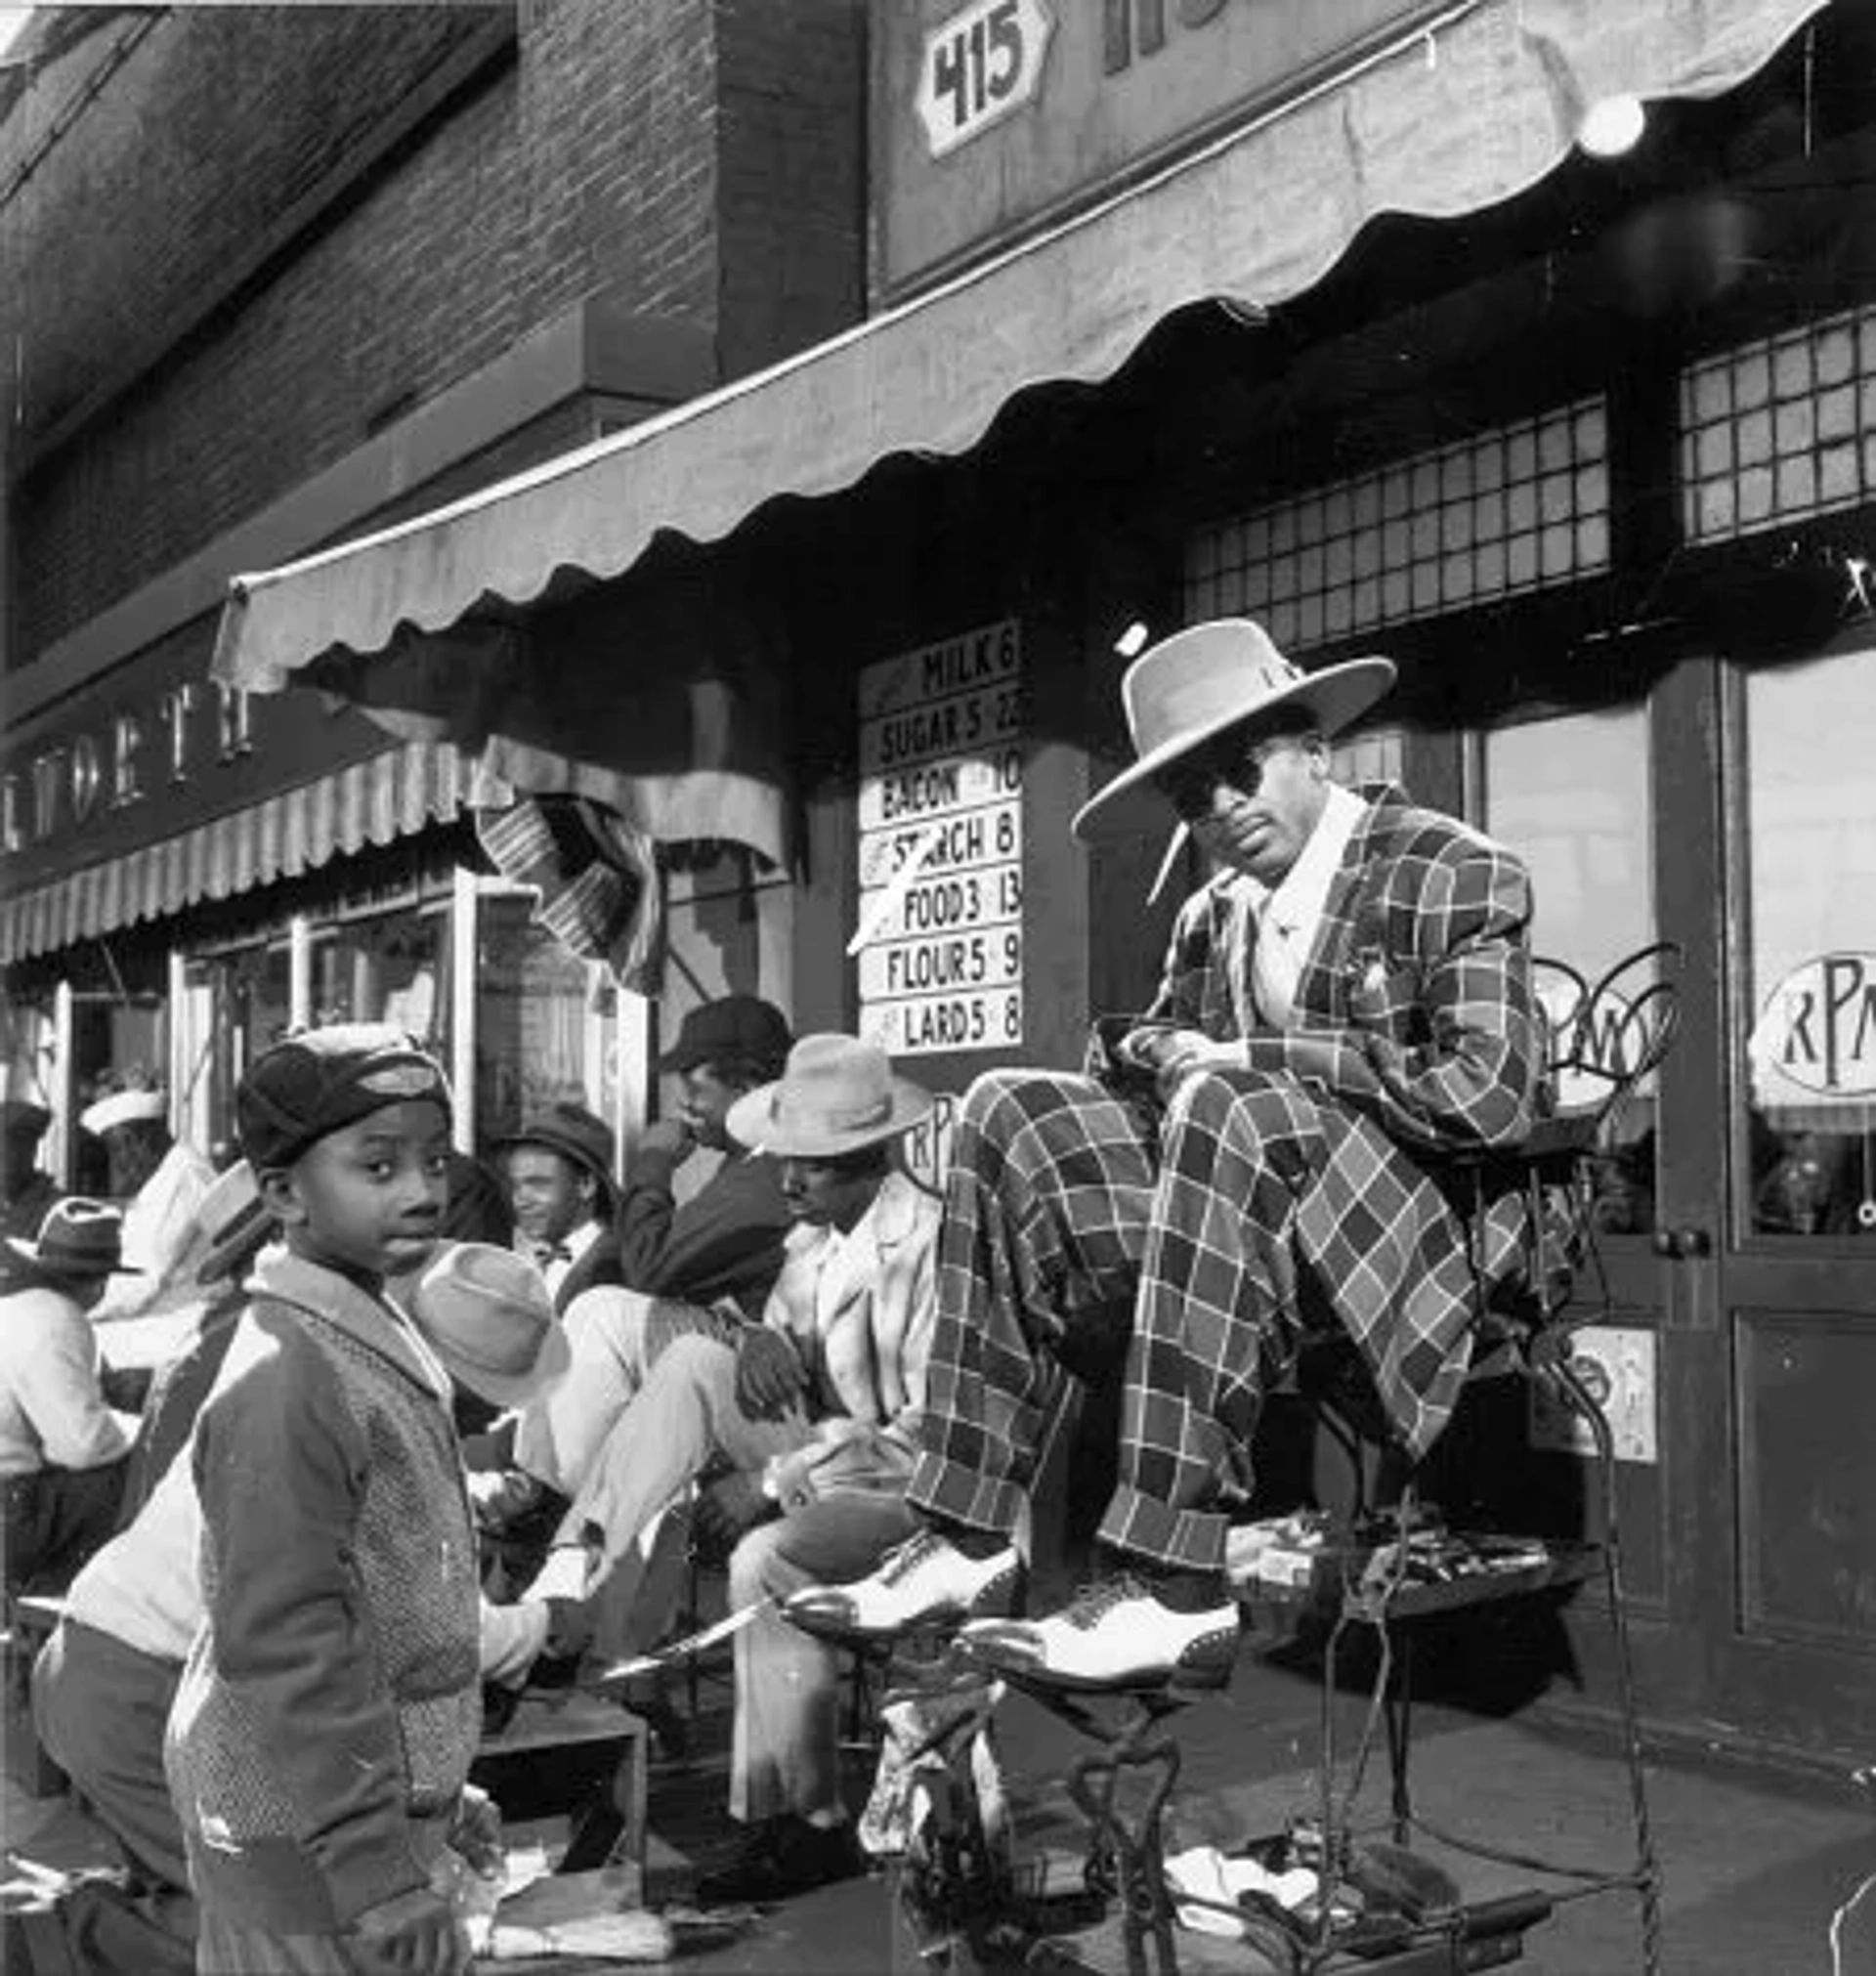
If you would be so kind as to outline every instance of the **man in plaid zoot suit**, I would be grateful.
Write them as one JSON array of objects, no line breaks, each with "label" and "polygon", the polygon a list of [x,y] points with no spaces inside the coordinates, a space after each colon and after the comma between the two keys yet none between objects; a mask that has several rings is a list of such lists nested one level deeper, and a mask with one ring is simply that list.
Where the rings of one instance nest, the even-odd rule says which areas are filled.
[{"label": "man in plaid zoot suit", "polygon": [[[1252,623],[1228,620],[1190,628],[1141,655],[1122,687],[1138,757],[1074,819],[1078,837],[1140,829],[1168,804],[1220,870],[1180,911],[1155,1004],[1114,1046],[1106,1076],[997,1071],[975,1081],[954,1144],[939,1249],[938,1310],[913,1501],[927,1526],[870,1579],[797,1595],[803,1617],[868,1634],[961,1616],[979,1651],[1062,1686],[1092,1688],[1162,1677],[1200,1687],[1227,1678],[1238,1624],[1223,1571],[1228,1504],[1246,1490],[1260,1396],[1312,1327],[1336,1323],[1357,1346],[1403,1445],[1420,1454],[1444,1427],[1463,1382],[1477,1303],[1522,1267],[1524,1214],[1515,1191],[1479,1203],[1438,1165],[1438,1155],[1514,1144],[1530,1129],[1542,1072],[1527,942],[1532,898],[1524,867],[1505,848],[1386,785],[1350,792],[1329,777],[1327,739],[1387,690],[1393,666],[1364,658],[1304,675]],[[1058,1381],[1116,1333],[1127,1339],[1119,1482],[1099,1532],[1118,1568],[1064,1611],[1030,1623],[1002,1617],[1021,1583],[1013,1538]]]}]

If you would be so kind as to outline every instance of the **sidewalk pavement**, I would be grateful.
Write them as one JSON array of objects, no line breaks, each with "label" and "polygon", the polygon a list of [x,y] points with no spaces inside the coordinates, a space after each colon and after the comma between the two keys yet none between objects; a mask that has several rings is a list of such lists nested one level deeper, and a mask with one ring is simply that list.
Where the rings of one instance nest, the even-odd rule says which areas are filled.
[{"label": "sidewalk pavement", "polygon": [[[1646,1781],[1664,1882],[1662,1976],[1833,1976],[1827,1937],[1832,1912],[1876,1868],[1876,1814],[1855,1793],[1727,1766],[1651,1760]],[[1531,1707],[1493,1717],[1448,1704],[1417,1710],[1413,1765],[1416,1807],[1431,1822],[1508,1849],[1596,1867],[1621,1868],[1632,1855],[1625,1769],[1610,1746],[1546,1726]],[[1320,1689],[1311,1672],[1245,1659],[1230,1691],[1172,1718],[1185,1758],[1172,1812],[1180,1832],[1222,1844],[1281,1828],[1288,1816],[1313,1808]],[[736,1945],[683,1959],[695,1976],[881,1976],[895,1967],[885,1885],[864,1878],[790,1901]],[[653,1775],[651,1899],[676,1898],[693,1863],[717,1851],[735,1832],[723,1813],[728,1725],[723,1689],[707,1683],[696,1762]],[[1087,1744],[1030,1699],[1012,1696],[1000,1714],[1000,1749],[1025,1834],[1044,1834],[1052,1849],[1077,1844],[1077,1818],[1059,1788],[1063,1766]],[[1568,1902],[1527,1935],[1520,1969],[1532,1976],[1624,1976],[1642,1967],[1635,1899],[1613,1892]],[[94,1864],[106,1857],[94,1829],[68,1805],[24,1797],[9,1764],[4,1801],[6,1849],[54,1867]],[[1565,1883],[1440,1855],[1471,1894]],[[1386,1755],[1377,1749],[1363,1802],[1378,1818],[1386,1812]],[[1362,1698],[1349,1693],[1339,1703],[1340,1747],[1352,1750]],[[1870,1968],[1848,1964],[1841,1976],[1873,1976]]]}]

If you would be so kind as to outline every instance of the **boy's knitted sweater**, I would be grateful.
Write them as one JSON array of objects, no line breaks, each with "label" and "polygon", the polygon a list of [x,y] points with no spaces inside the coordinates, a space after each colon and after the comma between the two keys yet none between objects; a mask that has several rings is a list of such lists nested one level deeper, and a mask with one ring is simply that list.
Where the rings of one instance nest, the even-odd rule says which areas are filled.
[{"label": "boy's knitted sweater", "polygon": [[474,1754],[480,1730],[476,1547],[448,1405],[449,1382],[432,1353],[396,1309],[335,1272],[279,1251],[260,1262],[220,1386],[198,1420],[192,1453],[203,1523],[201,1565],[206,1611],[171,1717],[166,1762],[198,1897],[232,1921],[284,1933],[332,1933],[390,1896],[425,1884]]}]

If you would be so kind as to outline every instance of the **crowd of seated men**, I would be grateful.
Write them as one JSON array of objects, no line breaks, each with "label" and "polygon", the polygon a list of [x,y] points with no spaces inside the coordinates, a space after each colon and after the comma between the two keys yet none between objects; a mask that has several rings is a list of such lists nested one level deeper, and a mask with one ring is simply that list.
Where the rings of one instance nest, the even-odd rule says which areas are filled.
[{"label": "crowd of seated men", "polygon": [[[648,1533],[680,1501],[728,1556],[738,1664],[730,1809],[751,1839],[705,1898],[775,1898],[857,1869],[835,1751],[835,1674],[826,1636],[889,1640],[911,1626],[955,1625],[984,1658],[1071,1691],[1155,1682],[1205,1689],[1228,1679],[1239,1629],[1222,1564],[1231,1510],[1248,1492],[1260,1396],[1316,1323],[1354,1342],[1402,1448],[1424,1453],[1455,1405],[1477,1296],[1521,1266],[1524,1203],[1514,1186],[1459,1208],[1433,1169],[1445,1155],[1516,1144],[1541,1101],[1541,1033],[1529,977],[1529,879],[1511,852],[1387,785],[1346,789],[1330,774],[1329,739],[1386,692],[1394,668],[1373,658],[1302,673],[1251,623],[1229,619],[1175,634],[1135,661],[1123,690],[1137,759],[1087,802],[1074,824],[1084,838],[1177,821],[1214,871],[1178,914],[1157,997],[1090,1073],[990,1071],[965,1095],[940,1199],[909,1179],[894,1150],[931,1103],[876,1048],[846,1035],[791,1037],[779,1010],[739,995],[694,1009],[661,1067],[681,1083],[676,1115],[645,1133],[619,1186],[604,1123],[571,1105],[526,1120],[503,1152],[520,1275],[432,1264],[449,1295],[409,1311],[486,1412],[462,1442],[486,1556],[485,1663],[576,1675],[667,1633],[666,1590],[645,1567]],[[1061,1611],[1029,1616],[1017,1542],[1046,1415],[1063,1380],[1081,1374],[1121,1382],[1119,1481],[1102,1525],[1103,1575]],[[107,1211],[67,1203],[24,1260],[67,1273],[18,1292],[68,1332],[118,1259]],[[173,1459],[117,1541],[185,1548]],[[133,1432],[98,1400],[76,1476],[122,1458]],[[423,1967],[436,1955],[430,1912],[400,1899],[384,1925]],[[680,1204],[677,1171],[702,1148],[722,1155],[713,1176]],[[187,1895],[143,1833],[140,1882]],[[146,1710],[159,1715],[167,1667],[146,1669]]]}]

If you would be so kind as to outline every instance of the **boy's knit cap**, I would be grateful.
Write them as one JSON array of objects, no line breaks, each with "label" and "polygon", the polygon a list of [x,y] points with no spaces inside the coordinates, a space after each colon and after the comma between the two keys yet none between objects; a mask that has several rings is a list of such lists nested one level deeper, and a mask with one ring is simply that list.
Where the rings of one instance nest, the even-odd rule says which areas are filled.
[{"label": "boy's knit cap", "polygon": [[452,1100],[442,1067],[406,1033],[391,1024],[352,1023],[310,1029],[281,1041],[258,1057],[238,1085],[235,1095],[237,1135],[243,1152],[257,1173],[291,1165],[319,1139],[386,1105],[412,1098],[433,1098],[448,1112]]}]

